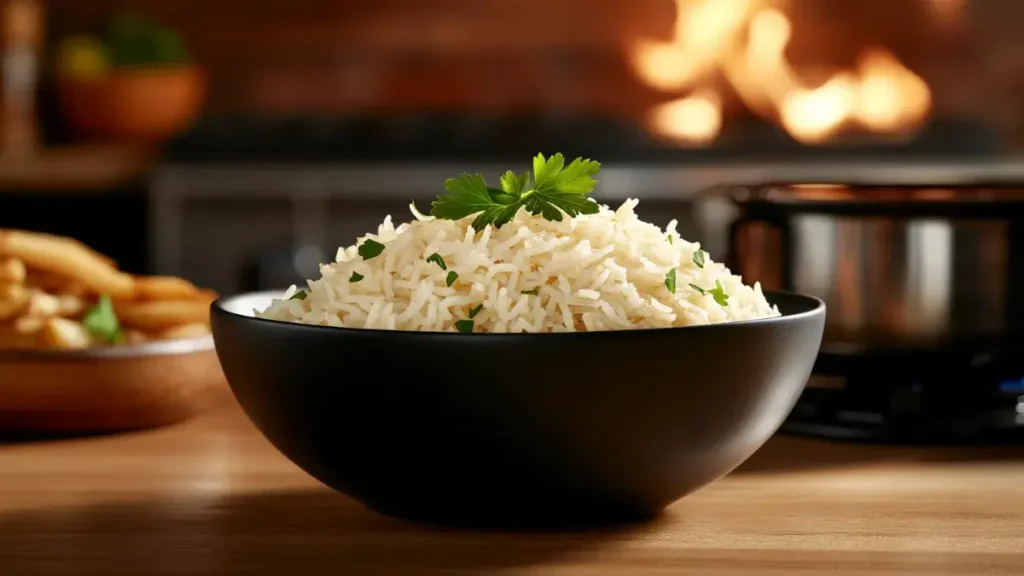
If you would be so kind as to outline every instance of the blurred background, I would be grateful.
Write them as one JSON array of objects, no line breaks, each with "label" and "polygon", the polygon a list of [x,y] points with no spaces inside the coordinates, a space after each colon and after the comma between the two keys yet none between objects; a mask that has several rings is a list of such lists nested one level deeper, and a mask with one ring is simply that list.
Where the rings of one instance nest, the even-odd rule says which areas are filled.
[{"label": "blurred background", "polygon": [[41,229],[74,235],[111,254],[130,271],[177,274],[223,292],[278,287],[315,272],[317,263],[391,213],[404,219],[410,198],[426,206],[446,176],[466,169],[492,172],[522,165],[536,152],[588,155],[606,164],[599,195],[610,203],[636,195],[642,215],[660,224],[679,217],[683,234],[722,252],[721,213],[692,207],[693,194],[722,183],[770,177],[797,178],[817,172],[861,174],[865,162],[900,162],[928,169],[948,169],[951,163],[1011,158],[1024,137],[1024,110],[1017,91],[1024,78],[1024,59],[1015,27],[1024,7],[1012,0],[636,0],[495,0],[490,2],[381,0],[369,4],[337,1],[59,0],[3,0],[3,156],[0,162],[0,226]]},{"label": "blurred background", "polygon": [[[791,420],[790,429],[860,437],[904,431],[921,438],[944,432],[1024,431],[1024,216],[1020,183],[1024,181],[1024,37],[1018,31],[1024,8],[1019,0],[386,0],[368,3],[331,0],[1,0],[3,106],[0,127],[0,225],[71,235],[112,256],[129,272],[178,275],[222,293],[281,288],[317,275],[317,265],[391,215],[403,222],[411,199],[425,210],[446,178],[467,170],[493,178],[506,169],[525,167],[536,152],[592,157],[604,164],[595,196],[611,205],[635,196],[642,217],[661,226],[677,218],[680,232],[752,282],[819,295],[829,304],[829,321],[815,376]],[[1003,190],[949,190],[949,185],[999,183]],[[770,183],[847,184],[767,191]],[[905,185],[895,192],[850,188],[854,185]]]}]

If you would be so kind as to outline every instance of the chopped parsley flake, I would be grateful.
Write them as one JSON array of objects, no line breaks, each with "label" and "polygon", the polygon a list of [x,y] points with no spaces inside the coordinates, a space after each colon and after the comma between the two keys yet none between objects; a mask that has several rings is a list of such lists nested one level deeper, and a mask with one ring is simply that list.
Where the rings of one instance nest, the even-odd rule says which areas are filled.
[{"label": "chopped parsley flake", "polygon": [[109,296],[103,295],[99,299],[96,305],[87,312],[82,322],[87,331],[96,339],[106,344],[116,344],[123,341],[124,335],[118,318],[115,313],[112,301]]},{"label": "chopped parsley flake", "polygon": [[676,269],[672,268],[666,275],[664,283],[666,287],[673,295],[676,291],[677,285],[677,278]]},{"label": "chopped parsley flake", "polygon": [[349,277],[349,282],[352,283],[358,282],[365,278],[365,277],[357,272],[353,272],[350,278]]},{"label": "chopped parsley flake", "polygon": [[474,319],[482,309],[483,308],[483,304],[481,303],[469,311],[469,319]]},{"label": "chopped parsley flake", "polygon": [[724,289],[719,280],[716,280],[714,288],[708,289],[706,290],[694,284],[690,284],[691,287],[703,295],[711,295],[716,303],[724,307],[728,305],[729,295],[725,293]]},{"label": "chopped parsley flake", "polygon": [[301,301],[307,298],[307,292],[303,290],[299,290],[294,294],[290,297],[290,300],[296,300]]},{"label": "chopped parsley flake", "polygon": [[705,264],[707,253],[702,250],[698,250],[693,254],[692,258],[695,265],[699,268],[703,269]]},{"label": "chopped parsley flake", "polygon": [[471,333],[474,328],[474,321],[471,319],[463,319],[455,322],[455,326],[457,330],[461,333]]},{"label": "chopped parsley flake", "polygon": [[539,291],[539,287],[528,290],[524,290],[520,293],[522,294],[527,295],[538,295]]},{"label": "chopped parsley flake", "polygon": [[358,247],[358,254],[365,260],[370,260],[380,255],[384,250],[385,246],[381,243],[375,241],[369,238]]},{"label": "chopped parsley flake", "polygon": [[439,254],[435,252],[426,258],[427,263],[436,263],[443,271],[448,269],[443,258]]},{"label": "chopped parsley flake", "polygon": [[459,276],[455,271],[449,271],[445,280],[446,286],[451,287],[455,282]]}]

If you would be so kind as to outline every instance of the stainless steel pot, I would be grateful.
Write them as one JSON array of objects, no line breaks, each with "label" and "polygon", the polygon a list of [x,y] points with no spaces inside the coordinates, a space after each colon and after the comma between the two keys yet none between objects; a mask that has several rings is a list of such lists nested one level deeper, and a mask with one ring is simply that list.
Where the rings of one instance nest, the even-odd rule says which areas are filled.
[{"label": "stainless steel pot", "polygon": [[887,348],[930,348],[1004,340],[1020,335],[1024,322],[1024,190],[1009,188],[962,187],[958,188],[858,187],[828,185],[774,185],[732,189],[729,193],[741,212],[731,229],[729,265],[747,281],[760,281],[765,289],[789,290],[814,294],[827,302],[828,314],[823,351],[848,352]]}]

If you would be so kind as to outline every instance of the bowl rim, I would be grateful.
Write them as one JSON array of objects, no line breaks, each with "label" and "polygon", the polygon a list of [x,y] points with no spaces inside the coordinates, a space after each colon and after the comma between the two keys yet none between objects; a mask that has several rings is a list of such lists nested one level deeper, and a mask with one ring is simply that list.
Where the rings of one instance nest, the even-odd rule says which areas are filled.
[{"label": "bowl rim", "polygon": [[211,316],[220,315],[231,316],[261,324],[352,336],[361,335],[369,336],[398,335],[415,338],[446,338],[504,340],[531,338],[596,338],[625,333],[654,335],[671,333],[721,330],[736,326],[753,327],[765,325],[796,323],[826,313],[826,302],[815,296],[792,291],[763,291],[767,299],[774,295],[803,301],[814,306],[802,312],[774,317],[693,326],[624,330],[609,330],[582,332],[533,333],[464,333],[449,331],[414,331],[341,327],[314,325],[262,318],[233,311],[225,307],[235,301],[258,296],[266,297],[275,294],[283,295],[285,291],[257,291],[219,298],[211,304]]},{"label": "bowl rim", "polygon": [[0,350],[0,363],[76,362],[100,360],[110,360],[131,359],[173,355],[184,355],[202,352],[213,351],[215,347],[212,334],[203,337],[147,342],[136,344],[109,346],[96,346],[84,349],[68,349]]}]

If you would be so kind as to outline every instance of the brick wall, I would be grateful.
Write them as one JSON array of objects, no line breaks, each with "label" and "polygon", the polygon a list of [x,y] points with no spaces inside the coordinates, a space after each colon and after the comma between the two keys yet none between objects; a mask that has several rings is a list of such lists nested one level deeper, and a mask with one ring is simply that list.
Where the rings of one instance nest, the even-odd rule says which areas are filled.
[{"label": "brick wall", "polygon": [[94,25],[121,5],[159,17],[183,31],[201,62],[210,69],[213,82],[210,106],[218,110],[259,109],[345,109],[371,105],[386,108],[457,107],[550,107],[568,105],[631,112],[657,97],[634,85],[620,48],[627,38],[639,34],[668,34],[673,7],[664,1],[574,0],[486,0],[375,0],[371,2],[316,0],[134,0],[50,0],[50,33],[56,35]]},{"label": "brick wall", "polygon": [[[663,97],[637,84],[623,55],[623,46],[638,36],[665,37],[670,33],[675,3],[667,0],[323,0],[48,0],[50,37],[94,26],[119,7],[126,7],[161,18],[182,30],[200,61],[210,70],[211,90],[208,107],[213,112],[315,110],[458,108],[569,108],[635,116]],[[866,44],[885,44],[935,85],[939,108],[966,112],[995,108],[1006,117],[1008,105],[995,103],[982,87],[992,82],[976,64],[980,56],[974,49],[1003,50],[997,40],[977,31],[966,38],[941,36],[930,25],[923,3],[943,0],[785,0],[795,24],[790,56],[797,64],[815,66],[849,63]],[[1014,27],[1024,13],[1024,3],[1017,0],[969,2],[973,20],[982,25],[1003,22],[1002,33],[1016,54],[1024,54]],[[1024,69],[1024,56],[1000,65],[1003,70]],[[1017,81],[1003,77],[998,81],[1016,87]]]}]

